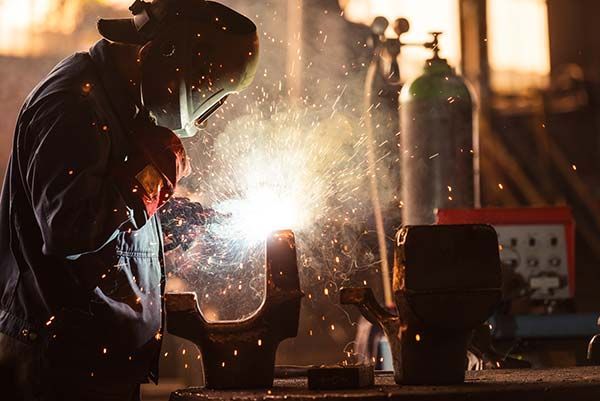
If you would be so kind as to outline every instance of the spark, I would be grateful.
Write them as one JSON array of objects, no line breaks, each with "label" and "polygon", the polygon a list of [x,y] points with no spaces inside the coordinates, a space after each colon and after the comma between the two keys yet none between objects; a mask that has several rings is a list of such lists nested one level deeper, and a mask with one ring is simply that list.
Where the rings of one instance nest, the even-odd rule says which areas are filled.
[{"label": "spark", "polygon": [[[210,140],[213,144],[209,151],[198,149],[198,154],[189,153],[192,158],[206,160],[179,195],[187,197],[217,211],[222,218],[205,226],[193,226],[185,217],[173,223],[189,239],[189,247],[177,258],[174,273],[199,288],[199,301],[202,309],[211,308],[205,314],[218,320],[243,318],[252,314],[261,303],[264,292],[264,241],[272,231],[289,228],[295,232],[301,273],[313,276],[307,282],[323,281],[331,288],[322,290],[326,294],[335,290],[356,271],[372,269],[373,264],[371,246],[360,243],[366,232],[362,225],[371,215],[368,191],[364,131],[340,112],[332,116],[331,109],[343,110],[344,90],[343,85],[331,100],[335,105],[316,112],[274,103],[268,105],[269,114],[254,112],[229,122],[223,131]],[[226,288],[236,288],[237,299],[244,299],[244,305],[236,307],[226,305],[225,298],[233,295]],[[220,118],[222,110],[215,113],[215,118]],[[381,151],[387,155],[386,144]]]}]

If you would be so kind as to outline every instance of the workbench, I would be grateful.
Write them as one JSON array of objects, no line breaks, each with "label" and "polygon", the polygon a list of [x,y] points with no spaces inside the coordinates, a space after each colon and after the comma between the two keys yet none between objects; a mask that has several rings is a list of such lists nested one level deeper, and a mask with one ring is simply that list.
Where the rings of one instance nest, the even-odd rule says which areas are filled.
[{"label": "workbench", "polygon": [[480,401],[600,401],[600,367],[575,367],[577,368],[533,370],[491,370],[468,372],[466,383],[458,386],[399,386],[395,384],[391,374],[377,374],[375,387],[365,389],[336,391],[308,391],[306,379],[277,379],[272,390],[236,391],[217,391],[198,388],[192,388],[176,391],[170,396],[170,401],[198,401],[202,400],[221,401],[259,401],[264,400],[275,401],[282,400],[291,401],[350,400],[425,401],[456,401],[461,400]]}]

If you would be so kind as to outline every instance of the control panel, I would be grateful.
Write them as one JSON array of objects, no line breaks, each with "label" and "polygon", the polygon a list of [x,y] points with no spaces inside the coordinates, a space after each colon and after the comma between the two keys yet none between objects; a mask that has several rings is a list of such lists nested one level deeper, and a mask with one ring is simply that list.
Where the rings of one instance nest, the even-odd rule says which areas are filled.
[{"label": "control panel", "polygon": [[566,207],[550,207],[548,208],[505,208],[465,209],[440,209],[437,213],[437,224],[467,224],[480,223],[493,225],[498,235],[501,261],[510,274],[515,277],[527,293],[527,297],[533,300],[565,300],[573,297],[575,292],[574,239],[574,222],[570,209]]},{"label": "control panel", "polygon": [[496,224],[494,228],[498,234],[500,249],[500,259],[505,267],[511,269],[527,283],[531,291],[530,298],[535,299],[566,299],[570,297],[568,281],[568,253],[564,226],[557,224],[537,225],[502,225]]}]

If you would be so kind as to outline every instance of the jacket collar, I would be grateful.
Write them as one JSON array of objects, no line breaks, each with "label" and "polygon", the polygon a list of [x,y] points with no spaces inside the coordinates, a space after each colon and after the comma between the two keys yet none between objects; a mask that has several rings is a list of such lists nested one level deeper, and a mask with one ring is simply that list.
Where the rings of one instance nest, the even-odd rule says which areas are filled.
[{"label": "jacket collar", "polygon": [[120,75],[109,52],[110,42],[104,39],[102,39],[90,48],[89,53],[94,64],[101,83],[116,114],[124,127],[130,128],[133,120],[139,108],[135,101],[132,98],[126,87],[127,83],[124,78]]}]

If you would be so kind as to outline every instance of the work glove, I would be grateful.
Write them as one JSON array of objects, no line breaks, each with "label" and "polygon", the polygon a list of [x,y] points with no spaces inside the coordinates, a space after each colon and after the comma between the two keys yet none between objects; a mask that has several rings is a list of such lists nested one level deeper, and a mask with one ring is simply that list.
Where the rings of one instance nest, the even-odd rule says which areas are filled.
[{"label": "work glove", "polygon": [[161,126],[157,126],[145,111],[141,111],[136,117],[129,137],[130,141],[130,152],[123,164],[116,171],[120,188],[126,199],[142,205],[148,217],[154,215],[159,208],[172,197],[179,180],[189,174],[190,168],[183,144],[179,138],[170,130]]},{"label": "work glove", "polygon": [[213,209],[203,207],[200,203],[192,201],[188,198],[184,197],[176,197],[165,207],[160,212],[161,221],[165,237],[165,250],[169,251],[181,246],[183,250],[189,249],[200,235],[204,232],[203,228],[208,225],[213,224],[220,224],[229,216],[218,212]]}]

